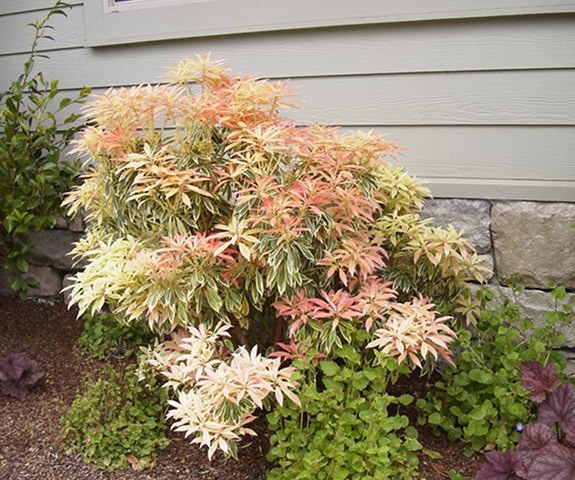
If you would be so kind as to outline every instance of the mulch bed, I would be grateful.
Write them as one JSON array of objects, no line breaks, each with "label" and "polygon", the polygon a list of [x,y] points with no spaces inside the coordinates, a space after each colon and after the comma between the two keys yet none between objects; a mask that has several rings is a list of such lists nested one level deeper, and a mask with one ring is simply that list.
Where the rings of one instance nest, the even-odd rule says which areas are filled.
[{"label": "mulch bed", "polygon": [[[38,361],[47,373],[45,378],[23,401],[0,395],[0,480],[73,480],[199,480],[263,480],[270,466],[265,457],[268,446],[265,419],[259,419],[255,426],[259,436],[240,450],[238,461],[215,456],[210,463],[205,450],[191,445],[178,435],[173,434],[171,444],[159,454],[153,469],[140,472],[127,469],[107,472],[85,464],[75,456],[64,454],[59,443],[59,420],[78,392],[87,374],[102,367],[97,362],[89,359],[78,347],[77,340],[83,328],[74,311],[69,311],[61,300],[47,301],[21,300],[0,295],[0,358],[12,352],[22,352],[29,358]],[[481,457],[466,458],[463,454],[464,445],[450,443],[442,437],[437,437],[425,429],[420,429],[420,440],[426,448],[440,454],[442,458],[433,458],[422,453],[420,457],[420,479],[443,480],[450,478],[448,472],[452,469],[467,479],[473,479],[480,465]],[[404,384],[406,391],[425,388],[425,384],[410,381]],[[285,479],[291,478],[288,471]]]}]

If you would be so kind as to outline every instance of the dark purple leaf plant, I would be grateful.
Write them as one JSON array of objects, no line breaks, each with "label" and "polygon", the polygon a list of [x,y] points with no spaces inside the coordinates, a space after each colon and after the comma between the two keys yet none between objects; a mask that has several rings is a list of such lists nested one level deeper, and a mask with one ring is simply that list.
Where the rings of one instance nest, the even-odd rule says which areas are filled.
[{"label": "dark purple leaf plant", "polygon": [[476,480],[575,480],[575,389],[571,383],[559,383],[554,364],[542,365],[536,362],[526,362],[521,365],[522,386],[530,391],[530,399],[539,405],[537,422],[525,427],[517,425],[522,432],[515,449],[504,452],[492,451],[486,454],[486,461],[476,476]]},{"label": "dark purple leaf plant", "polygon": [[45,376],[45,372],[36,361],[27,359],[22,353],[12,353],[4,357],[0,358],[0,394],[14,397],[18,399],[22,399],[29,393],[29,389]]}]

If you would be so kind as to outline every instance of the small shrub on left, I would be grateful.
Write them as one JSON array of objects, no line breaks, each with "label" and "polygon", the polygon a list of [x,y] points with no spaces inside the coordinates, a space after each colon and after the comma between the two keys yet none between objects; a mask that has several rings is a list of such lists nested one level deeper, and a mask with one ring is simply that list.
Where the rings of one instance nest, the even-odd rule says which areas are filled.
[{"label": "small shrub on left", "polygon": [[165,434],[166,428],[163,418],[165,407],[166,395],[163,389],[153,385],[143,386],[138,380],[134,367],[118,370],[107,366],[99,380],[88,380],[68,411],[61,419],[62,426],[61,433],[64,448],[69,452],[77,453],[84,461],[105,469],[115,469],[132,465],[135,469],[148,467],[159,450],[166,447],[169,442]]},{"label": "small shrub on left", "polygon": [[35,60],[46,55],[39,53],[40,43],[45,40],[51,40],[52,22],[55,16],[67,14],[65,9],[72,7],[68,3],[58,0],[42,19],[29,25],[34,29],[34,37],[29,49],[30,53],[23,66],[23,71],[4,91],[0,91],[0,261],[10,273],[9,283],[12,289],[21,296],[25,296],[29,287],[33,287],[36,281],[23,275],[28,271],[28,256],[31,250],[31,245],[27,237],[28,233],[52,227],[58,215],[63,215],[60,196],[76,183],[78,165],[64,160],[62,153],[82,126],[77,123],[79,116],[69,108],[82,103],[90,90],[83,87],[76,98],[64,97],[57,80],[47,80],[41,71],[35,71]]}]

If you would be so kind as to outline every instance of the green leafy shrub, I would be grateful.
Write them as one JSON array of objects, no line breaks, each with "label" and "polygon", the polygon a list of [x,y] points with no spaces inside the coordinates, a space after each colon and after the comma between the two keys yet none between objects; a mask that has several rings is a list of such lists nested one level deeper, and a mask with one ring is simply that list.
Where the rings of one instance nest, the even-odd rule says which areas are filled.
[{"label": "green leafy shrub", "polygon": [[454,348],[459,351],[455,359],[456,367],[448,366],[442,371],[441,380],[436,383],[427,401],[419,400],[418,405],[426,411],[422,421],[430,423],[445,431],[451,440],[463,440],[469,443],[471,450],[495,447],[505,450],[512,447],[518,439],[517,424],[528,422],[533,418],[533,405],[528,399],[529,393],[521,384],[521,364],[530,361],[546,364],[551,361],[557,364],[561,370],[565,364],[564,356],[552,350],[563,345],[564,337],[558,329],[572,320],[572,312],[569,306],[559,304],[565,297],[565,289],[556,287],[550,294],[559,303],[556,309],[545,313],[545,325],[534,327],[532,320],[520,316],[520,305],[507,298],[492,306],[493,292],[489,290],[478,291],[481,304],[481,316],[473,331],[466,329],[460,330]]},{"label": "green leafy shrub", "polygon": [[[147,361],[173,394],[168,413],[174,427],[187,433],[191,441],[207,446],[210,457],[218,450],[234,456],[239,436],[252,433],[248,426],[255,408],[269,407],[273,399],[281,405],[285,396],[297,405],[295,368],[262,356],[261,345],[248,345],[248,340],[271,333],[264,346],[288,340],[296,357],[304,346],[331,358],[362,331],[368,334],[355,348],[364,350],[358,372],[379,366],[378,351],[396,363],[426,368],[440,358],[450,362],[451,316],[472,314],[466,279],[482,280],[484,272],[471,245],[452,229],[431,228],[418,214],[428,190],[385,157],[393,159],[400,148],[375,135],[320,126],[299,127],[279,113],[293,104],[290,85],[234,76],[225,66],[204,56],[180,61],[167,84],[112,90],[92,101],[86,111],[92,126],[84,130],[75,150],[88,159],[84,182],[65,199],[71,214],[86,210],[87,234],[74,251],[87,265],[68,289],[81,314],[108,309],[121,323],[146,325],[158,336],[158,345],[148,351]],[[367,385],[358,396],[369,395]]]},{"label": "green leafy shrub", "polygon": [[155,338],[145,324],[127,325],[121,323],[110,313],[101,312],[93,314],[87,314],[83,316],[84,328],[79,338],[79,343],[83,347],[95,358],[99,360],[105,360],[111,357],[131,357],[136,355],[141,347],[151,344]]},{"label": "green leafy shrub", "polygon": [[134,465],[143,468],[149,465],[159,450],[167,446],[169,442],[165,434],[166,427],[163,418],[165,409],[166,395],[164,390],[154,385],[146,386],[140,383],[133,367],[128,367],[124,370],[117,370],[107,366],[98,380],[88,380],[66,413],[61,419],[62,427],[61,432],[64,448],[79,455],[86,462],[96,464],[99,468],[114,469]]},{"label": "green leafy shrub", "polygon": [[80,128],[76,122],[79,116],[73,113],[66,114],[70,107],[83,101],[90,91],[84,87],[76,98],[62,97],[57,80],[48,81],[41,72],[33,72],[36,58],[47,56],[38,52],[39,41],[53,38],[48,34],[53,28],[49,21],[56,15],[67,15],[63,9],[71,6],[58,0],[44,18],[32,24],[35,32],[28,59],[24,62],[24,72],[4,91],[0,92],[0,183],[0,260],[11,273],[9,281],[12,289],[23,296],[28,288],[34,285],[34,280],[21,275],[29,270],[27,260],[31,247],[26,235],[31,231],[36,231],[53,226],[58,215],[63,214],[61,206],[62,194],[75,185],[78,166],[61,159],[63,149],[67,146]]},{"label": "green leafy shrub", "polygon": [[[368,367],[363,364],[360,352],[348,344],[336,350],[332,359],[319,360],[318,368],[313,368],[314,362],[307,358],[294,360],[302,387],[297,392],[302,404],[301,409],[291,403],[275,409],[268,415],[269,426],[274,432],[270,439],[271,447],[267,457],[277,465],[267,475],[268,480],[284,479],[287,471],[293,479],[376,479],[391,478],[399,480],[416,478],[418,459],[414,452],[421,449],[415,428],[409,425],[409,419],[398,411],[400,406],[408,405],[414,400],[411,395],[391,396],[386,390],[392,377],[410,371],[407,365],[399,366],[395,360],[388,358],[376,366]],[[369,336],[365,331],[359,334],[365,342]]]}]

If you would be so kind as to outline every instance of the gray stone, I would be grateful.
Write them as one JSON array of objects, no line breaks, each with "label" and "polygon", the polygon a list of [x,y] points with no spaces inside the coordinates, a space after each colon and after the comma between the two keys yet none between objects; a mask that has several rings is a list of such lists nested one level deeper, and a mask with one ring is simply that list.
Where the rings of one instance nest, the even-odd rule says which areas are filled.
[{"label": "gray stone", "polygon": [[56,219],[56,221],[54,227],[56,229],[61,229],[63,230],[68,229],[68,224],[67,220],[60,216],[59,215]]},{"label": "gray stone", "polygon": [[561,351],[561,352],[566,359],[566,365],[564,373],[569,377],[574,378],[575,378],[575,352],[567,350],[563,350],[565,351]]},{"label": "gray stone", "polygon": [[79,232],[73,232],[66,230],[57,230],[46,230],[31,233],[29,237],[32,244],[32,250],[29,259],[30,263],[37,265],[52,266],[62,270],[72,270],[74,266],[73,258],[68,253],[73,249],[73,243],[78,241],[83,235]]},{"label": "gray stone", "polygon": [[[38,287],[28,289],[27,295],[31,297],[51,297],[59,295],[62,288],[62,274],[56,269],[49,266],[40,266],[30,265],[27,273],[24,274],[24,278],[33,278],[36,282]],[[0,266],[0,294],[8,295],[12,295],[13,293],[9,286],[8,280],[11,273]]]},{"label": "gray stone", "polygon": [[520,284],[534,288],[547,288],[549,282],[554,282],[569,289],[575,289],[575,230],[572,226],[575,222],[575,204],[563,203],[513,202],[497,202],[492,209],[492,232],[498,276],[504,284],[507,278],[513,278]]},{"label": "gray stone", "polygon": [[[27,273],[22,274],[24,278],[32,279],[37,283],[37,287],[28,289],[26,294],[31,297],[53,297],[59,295],[62,288],[62,272],[55,268],[50,266],[42,266],[29,264]],[[12,271],[6,270],[2,259],[0,259],[0,295],[15,295],[10,286],[9,279]]]},{"label": "gray stone", "polygon": [[79,215],[72,220],[68,223],[68,230],[72,231],[73,232],[84,232],[85,230],[85,224],[83,220]]},{"label": "gray stone", "polygon": [[26,277],[34,278],[38,284],[37,288],[29,289],[28,295],[35,297],[50,297],[60,295],[62,287],[62,274],[56,269],[49,266],[40,266],[30,265],[29,271],[26,273]]},{"label": "gray stone", "polygon": [[61,217],[57,217],[55,225],[55,229],[68,230],[75,232],[85,232],[85,227],[84,222],[81,216],[76,216],[75,218],[69,221]]},{"label": "gray stone", "polygon": [[74,284],[74,275],[72,274],[66,274],[63,279],[62,282],[62,293],[64,300],[65,304],[69,306],[71,301],[70,291],[64,289]]},{"label": "gray stone", "polygon": [[488,282],[494,277],[494,260],[492,256],[493,255],[486,254],[482,255],[478,255],[482,265],[489,269],[490,273],[485,275],[485,281]]},{"label": "gray stone", "polygon": [[491,249],[490,224],[490,202],[483,200],[449,199],[434,199],[426,201],[421,212],[421,218],[433,218],[433,224],[437,226],[445,227],[450,224],[458,231],[463,230],[465,238],[471,242],[476,248],[478,253],[488,253]]}]

